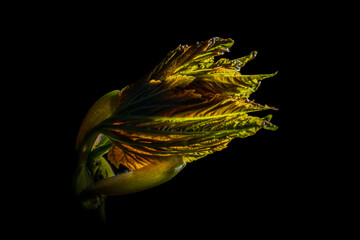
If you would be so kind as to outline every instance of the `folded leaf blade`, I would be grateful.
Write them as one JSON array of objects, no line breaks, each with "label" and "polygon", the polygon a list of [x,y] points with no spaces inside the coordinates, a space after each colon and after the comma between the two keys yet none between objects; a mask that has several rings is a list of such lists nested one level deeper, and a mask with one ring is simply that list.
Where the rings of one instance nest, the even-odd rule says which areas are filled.
[{"label": "folded leaf blade", "polygon": [[215,57],[221,55],[230,49],[234,42],[230,39],[213,38],[191,46],[181,45],[170,53],[156,66],[152,72],[143,79],[126,87],[119,94],[119,107],[116,113],[99,127],[101,133],[107,136],[113,144],[108,153],[108,160],[116,167],[122,165],[132,170],[136,170],[148,165],[163,161],[169,161],[175,156],[183,156],[186,162],[190,162],[225,148],[232,139],[249,137],[261,129],[276,130],[276,126],[270,123],[270,115],[264,118],[248,115],[253,112],[276,109],[267,105],[261,105],[249,100],[250,95],[258,89],[262,80],[274,76],[275,74],[241,75],[240,70],[245,64],[256,56],[256,52],[234,60],[229,60],[224,58],[214,61]]}]

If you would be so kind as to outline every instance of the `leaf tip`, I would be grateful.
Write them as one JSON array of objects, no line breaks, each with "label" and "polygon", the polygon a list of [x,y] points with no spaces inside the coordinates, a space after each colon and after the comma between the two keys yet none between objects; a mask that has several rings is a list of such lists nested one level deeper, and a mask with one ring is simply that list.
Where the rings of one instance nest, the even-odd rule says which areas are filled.
[{"label": "leaf tip", "polygon": [[252,59],[256,57],[258,53],[257,51],[252,51],[250,54],[250,59]]},{"label": "leaf tip", "polygon": [[272,120],[272,115],[270,114],[266,116],[262,119],[264,120],[263,124],[263,128],[267,130],[276,131],[278,128],[279,127],[275,125],[270,122],[271,118]]}]

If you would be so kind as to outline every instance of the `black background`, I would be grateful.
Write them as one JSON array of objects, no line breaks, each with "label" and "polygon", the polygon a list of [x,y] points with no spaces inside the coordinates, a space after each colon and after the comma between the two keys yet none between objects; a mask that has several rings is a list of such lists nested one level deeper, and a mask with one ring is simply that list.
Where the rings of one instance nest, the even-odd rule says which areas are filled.
[{"label": "black background", "polygon": [[[25,225],[30,223],[52,231],[54,235],[90,236],[107,233],[118,235],[125,233],[136,235],[142,232],[165,235],[164,229],[170,230],[172,238],[183,231],[204,234],[282,234],[283,230],[297,227],[297,218],[306,208],[311,197],[302,194],[308,183],[307,176],[310,172],[303,173],[305,162],[301,150],[292,150],[294,129],[290,127],[292,122],[290,111],[295,103],[288,96],[295,92],[290,68],[294,65],[290,56],[302,51],[296,41],[298,36],[292,31],[300,26],[286,21],[287,15],[277,5],[262,9],[247,7],[232,9],[232,6],[221,7],[199,8],[179,4],[176,8],[164,9],[145,8],[145,13],[123,7],[120,11],[77,9],[57,12],[48,12],[44,15],[34,17],[36,21],[22,22],[24,31],[21,35],[28,40],[23,48],[27,60],[32,61],[32,56],[37,56],[29,69],[35,78],[30,85],[40,91],[32,96],[34,111],[42,112],[41,137],[46,146],[41,157],[36,158],[41,171],[33,177],[32,185],[41,186],[35,191],[30,187],[28,195],[32,195],[33,213],[23,217]],[[72,181],[77,159],[75,144],[77,133],[83,118],[94,102],[109,91],[122,88],[146,74],[161,61],[166,54],[181,44],[194,44],[199,41],[206,40],[215,36],[234,39],[235,43],[230,52],[222,56],[231,59],[240,57],[258,50],[258,56],[244,67],[241,72],[247,74],[271,73],[279,71],[275,77],[264,80],[259,89],[251,98],[259,103],[277,107],[279,111],[266,112],[273,114],[273,123],[280,127],[276,132],[261,130],[250,138],[233,140],[226,149],[189,164],[172,180],[155,188],[131,195],[108,198],[106,205],[108,226],[104,227],[93,215],[83,210],[77,202],[72,190]],[[25,162],[25,167],[33,165],[29,162]],[[31,229],[38,232],[40,227]]]}]

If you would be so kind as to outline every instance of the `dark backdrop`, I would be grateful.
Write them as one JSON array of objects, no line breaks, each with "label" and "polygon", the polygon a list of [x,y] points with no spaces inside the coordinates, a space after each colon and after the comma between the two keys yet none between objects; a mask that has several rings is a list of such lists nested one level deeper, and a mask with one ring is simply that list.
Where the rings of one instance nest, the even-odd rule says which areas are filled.
[{"label": "dark backdrop", "polygon": [[[60,14],[50,22],[43,21],[34,37],[41,50],[42,66],[41,77],[45,80],[40,84],[44,90],[38,101],[42,107],[46,101],[53,107],[44,107],[47,113],[45,122],[50,126],[45,130],[44,137],[50,143],[51,161],[46,158],[38,160],[50,170],[44,173],[51,181],[41,181],[41,209],[44,215],[40,224],[54,230],[53,234],[64,232],[82,236],[86,233],[94,234],[106,231],[91,214],[84,211],[76,201],[71,185],[77,159],[75,144],[78,129],[87,111],[98,98],[110,91],[122,88],[141,77],[158,64],[167,53],[181,44],[192,44],[216,36],[235,40],[234,46],[223,56],[230,59],[244,56],[257,49],[259,55],[242,69],[242,73],[251,74],[280,72],[274,77],[264,80],[259,89],[251,98],[262,104],[278,107],[279,111],[273,111],[273,123],[280,127],[276,132],[261,130],[250,138],[233,140],[227,148],[190,164],[172,180],[158,187],[137,194],[108,198],[106,205],[109,224],[107,231],[117,234],[125,232],[136,234],[140,231],[153,231],[160,234],[165,227],[173,233],[189,228],[199,232],[240,233],[280,232],[284,228],[292,227],[291,219],[298,213],[301,187],[299,183],[299,161],[290,156],[288,138],[291,134],[287,112],[292,103],[285,100],[283,92],[289,92],[291,78],[286,67],[290,65],[288,58],[296,48],[295,37],[288,29],[292,27],[287,25],[281,9],[259,12],[252,9],[217,9],[215,5],[212,11],[188,10],[174,12],[162,10],[154,12],[126,14],[126,8],[121,13],[89,12],[76,11],[72,13]],[[55,126],[56,140],[52,131]]]}]

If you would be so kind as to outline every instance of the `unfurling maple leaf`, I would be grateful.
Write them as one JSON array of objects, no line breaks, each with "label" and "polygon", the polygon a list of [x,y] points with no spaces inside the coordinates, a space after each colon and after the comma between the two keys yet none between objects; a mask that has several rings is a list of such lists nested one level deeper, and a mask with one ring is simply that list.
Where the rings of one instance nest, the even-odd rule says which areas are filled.
[{"label": "unfurling maple leaf", "polygon": [[[232,139],[251,136],[261,129],[276,130],[276,126],[270,123],[271,115],[261,118],[248,113],[276,108],[265,105],[261,105],[249,100],[249,96],[258,89],[261,81],[276,74],[241,75],[240,69],[256,56],[256,51],[245,57],[232,60],[221,58],[215,62],[214,57],[221,55],[233,45],[233,40],[216,37],[191,46],[181,45],[170,53],[144,78],[127,86],[120,91],[112,91],[97,101],[87,114],[80,129],[77,141],[77,147],[80,157],[76,180],[76,193],[91,192],[102,195],[116,195],[127,194],[147,189],[158,185],[172,178],[188,163],[225,148]],[[83,202],[86,207],[95,207],[95,203],[88,200]],[[120,168],[127,168],[126,172],[121,173]]]}]

